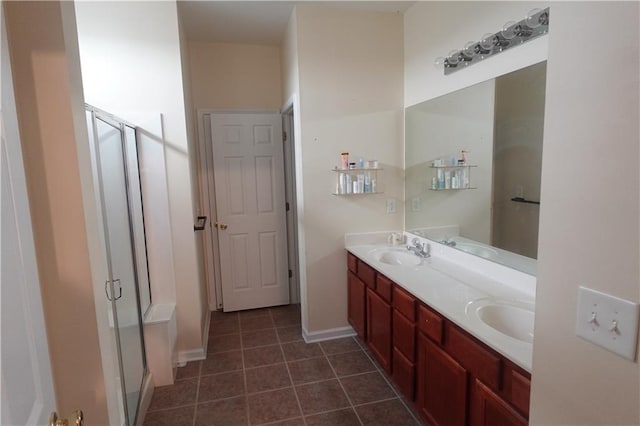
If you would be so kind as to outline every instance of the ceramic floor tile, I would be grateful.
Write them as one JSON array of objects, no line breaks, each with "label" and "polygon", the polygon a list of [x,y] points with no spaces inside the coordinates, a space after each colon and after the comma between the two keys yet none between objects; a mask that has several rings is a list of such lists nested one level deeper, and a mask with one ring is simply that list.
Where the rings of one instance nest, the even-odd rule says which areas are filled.
[{"label": "ceramic floor tile", "polygon": [[282,344],[282,348],[285,354],[286,361],[292,361],[310,358],[315,357],[319,357],[324,355],[318,343],[311,343],[309,344],[303,341],[298,342],[293,342]]},{"label": "ceramic floor tile", "polygon": [[214,353],[240,349],[241,345],[240,340],[240,334],[228,334],[230,335],[214,336],[209,337],[207,352],[210,353]]},{"label": "ceramic floor tile", "polygon": [[202,376],[200,379],[200,383],[198,395],[198,402],[203,402],[237,396],[241,395],[245,393],[244,379],[244,375],[242,371],[235,371],[237,372],[224,373],[208,376]]},{"label": "ceramic floor tile", "polygon": [[269,423],[268,426],[305,426],[305,423],[302,417],[291,419],[290,419],[273,423]]},{"label": "ceramic floor tile", "polygon": [[245,368],[249,368],[285,362],[284,361],[280,345],[274,345],[272,346],[266,346],[244,350],[244,356]]},{"label": "ceramic floor tile", "polygon": [[211,321],[214,322],[228,320],[234,319],[238,320],[238,314],[239,313],[235,312],[211,311]]},{"label": "ceramic floor tile", "polygon": [[331,355],[348,352],[357,351],[361,350],[361,349],[357,342],[351,337],[346,338],[338,339],[320,342],[320,344],[327,355]]},{"label": "ceramic floor tile", "polygon": [[372,372],[359,375],[344,377],[339,380],[343,386],[353,405],[355,405],[395,398],[396,395],[392,389],[386,382],[380,373],[376,372]]},{"label": "ceramic floor tile", "polygon": [[306,425],[309,426],[359,426],[361,423],[352,407],[347,409],[344,409],[325,413],[308,416],[305,417]]},{"label": "ceramic floor tile", "polygon": [[291,382],[286,365],[284,364],[279,364],[262,367],[253,368],[245,370],[247,387],[247,393],[252,393],[282,388],[291,386]]},{"label": "ceramic floor tile", "polygon": [[413,417],[399,399],[392,400],[357,406],[356,409],[357,413],[364,425],[387,426],[391,425],[398,426],[416,426],[420,424]]},{"label": "ceramic floor tile", "polygon": [[262,346],[277,344],[278,340],[275,329],[265,329],[263,330],[258,330],[254,331],[246,332],[242,334],[242,344],[244,349]]},{"label": "ceramic floor tile", "polygon": [[199,377],[200,371],[201,361],[193,361],[188,363],[183,367],[178,367],[176,371],[176,380],[180,380],[190,378]]},{"label": "ceramic floor tile", "polygon": [[235,351],[217,353],[208,354],[208,358],[202,361],[201,375],[208,375],[239,370],[243,369],[242,355],[241,351],[237,350]]},{"label": "ceramic floor tile", "polygon": [[257,425],[265,423],[285,420],[295,418],[301,415],[293,388],[282,389],[249,395],[248,398],[250,421],[252,425]]},{"label": "ceramic floor tile", "polygon": [[334,379],[326,381],[296,386],[296,391],[304,414],[306,415],[349,407],[349,402],[338,381]]},{"label": "ceramic floor tile", "polygon": [[283,313],[272,313],[274,323],[276,327],[282,327],[289,326],[300,325],[301,321],[301,317],[299,312],[287,312]]},{"label": "ceramic floor tile", "polygon": [[236,319],[234,320],[226,320],[218,322],[214,322],[210,324],[209,336],[215,336],[235,333],[239,333],[240,325],[239,321]]},{"label": "ceramic floor tile", "polygon": [[289,362],[288,364],[292,380],[296,385],[299,384],[336,378],[331,367],[325,357],[319,357],[298,361]]},{"label": "ceramic floor tile", "polygon": [[293,313],[298,313],[298,315],[301,311],[301,308],[299,304],[292,304],[288,305],[285,305],[268,308],[273,315],[279,315]]},{"label": "ceramic floor tile", "polygon": [[280,343],[284,343],[296,341],[303,341],[301,327],[302,326],[296,325],[293,326],[289,326],[276,329]]},{"label": "ceramic floor tile", "polygon": [[197,378],[179,380],[172,385],[156,387],[152,399],[149,409],[151,411],[176,407],[183,406],[191,404],[195,404],[196,394],[198,382]]},{"label": "ceramic floor tile", "polygon": [[[232,398],[209,402],[201,403],[197,404],[195,426],[218,426],[237,426],[248,425],[247,404],[246,396]],[[174,425],[179,425],[179,422]]]},{"label": "ceramic floor tile", "polygon": [[195,409],[195,404],[188,406],[171,409],[168,409],[150,412],[147,412],[144,421],[143,426],[166,426],[187,425],[191,425],[193,421]]},{"label": "ceramic floor tile", "polygon": [[268,316],[257,317],[241,318],[240,325],[241,323],[241,331],[244,333],[248,331],[262,330],[265,329],[274,328],[274,324],[272,319],[270,315],[266,315]]},{"label": "ceramic floor tile", "polygon": [[362,350],[357,352],[351,352],[328,356],[329,361],[335,370],[338,376],[343,376],[357,374],[366,372],[375,371],[375,367]]},{"label": "ceramic floor tile", "polygon": [[238,315],[241,321],[251,318],[257,318],[261,317],[270,316],[271,315],[270,310],[269,308],[262,308],[260,309],[255,309],[240,311],[239,310]]}]

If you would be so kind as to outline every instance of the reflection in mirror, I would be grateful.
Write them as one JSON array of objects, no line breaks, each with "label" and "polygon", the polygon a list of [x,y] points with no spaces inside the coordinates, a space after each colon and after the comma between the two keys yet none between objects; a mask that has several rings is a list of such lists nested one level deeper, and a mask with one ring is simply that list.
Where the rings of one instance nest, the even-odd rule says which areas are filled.
[{"label": "reflection in mirror", "polygon": [[406,176],[405,197],[406,203],[405,224],[408,231],[534,275],[537,255],[538,226],[546,73],[546,62],[537,64],[413,106],[406,109],[406,137],[405,152]]}]

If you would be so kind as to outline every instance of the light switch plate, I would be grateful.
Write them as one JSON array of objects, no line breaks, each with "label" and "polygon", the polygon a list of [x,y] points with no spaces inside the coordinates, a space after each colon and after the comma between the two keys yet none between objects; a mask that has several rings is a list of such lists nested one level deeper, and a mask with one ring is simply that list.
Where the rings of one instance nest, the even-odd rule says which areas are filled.
[{"label": "light switch plate", "polygon": [[396,213],[396,203],[395,199],[387,199],[386,204],[386,209],[387,213],[391,214],[392,213]]},{"label": "light switch plate", "polygon": [[412,211],[417,212],[421,210],[421,198],[419,197],[414,197],[412,200]]},{"label": "light switch plate", "polygon": [[639,304],[581,286],[578,290],[578,299],[576,329],[576,334],[581,337],[612,352],[631,360],[635,360],[638,334]]}]

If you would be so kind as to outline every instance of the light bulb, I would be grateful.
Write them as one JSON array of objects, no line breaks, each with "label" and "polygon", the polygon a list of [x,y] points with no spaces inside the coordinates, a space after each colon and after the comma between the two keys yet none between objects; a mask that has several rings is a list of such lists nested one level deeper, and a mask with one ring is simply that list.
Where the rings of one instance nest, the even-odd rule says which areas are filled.
[{"label": "light bulb", "polygon": [[451,51],[450,51],[447,58],[447,62],[452,65],[457,65],[459,61],[459,53],[457,50],[453,50]]},{"label": "light bulb", "polygon": [[506,40],[510,40],[514,38],[516,35],[516,22],[512,21],[506,22],[502,29],[501,34]]},{"label": "light bulb", "polygon": [[525,18],[525,23],[529,28],[533,29],[539,27],[542,23],[543,20],[541,14],[542,10],[538,8],[535,8],[528,12]]},{"label": "light bulb", "polygon": [[494,34],[490,33],[487,33],[482,36],[482,40],[480,41],[480,45],[483,49],[487,50],[491,50],[494,46]]},{"label": "light bulb", "polygon": [[476,47],[477,43],[473,41],[470,41],[465,44],[463,51],[463,54],[469,58],[473,57],[476,53]]}]

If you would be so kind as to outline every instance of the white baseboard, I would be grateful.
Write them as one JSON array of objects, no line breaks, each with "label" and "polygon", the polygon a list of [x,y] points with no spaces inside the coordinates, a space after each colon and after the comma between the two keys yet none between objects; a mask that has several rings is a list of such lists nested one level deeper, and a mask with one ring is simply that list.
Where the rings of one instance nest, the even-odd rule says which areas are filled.
[{"label": "white baseboard", "polygon": [[180,351],[178,355],[178,366],[184,366],[187,362],[194,361],[202,360],[206,359],[207,354],[206,349],[197,349],[184,351]]},{"label": "white baseboard", "polygon": [[303,326],[302,330],[303,338],[306,343],[310,343],[323,341],[346,337],[355,336],[356,333],[351,326],[345,326],[347,327],[342,327],[318,331],[312,332],[308,332]]},{"label": "white baseboard", "polygon": [[142,391],[140,399],[139,410],[136,423],[136,426],[142,426],[148,409],[151,403],[152,398],[154,391],[155,386],[154,385],[152,373],[149,372],[145,378],[143,382]]},{"label": "white baseboard", "polygon": [[178,353],[177,366],[184,366],[187,362],[194,361],[202,360],[206,359],[207,355],[208,339],[209,335],[210,321],[211,316],[210,313],[207,316],[203,330],[203,348],[194,349],[194,350],[181,351]]}]

